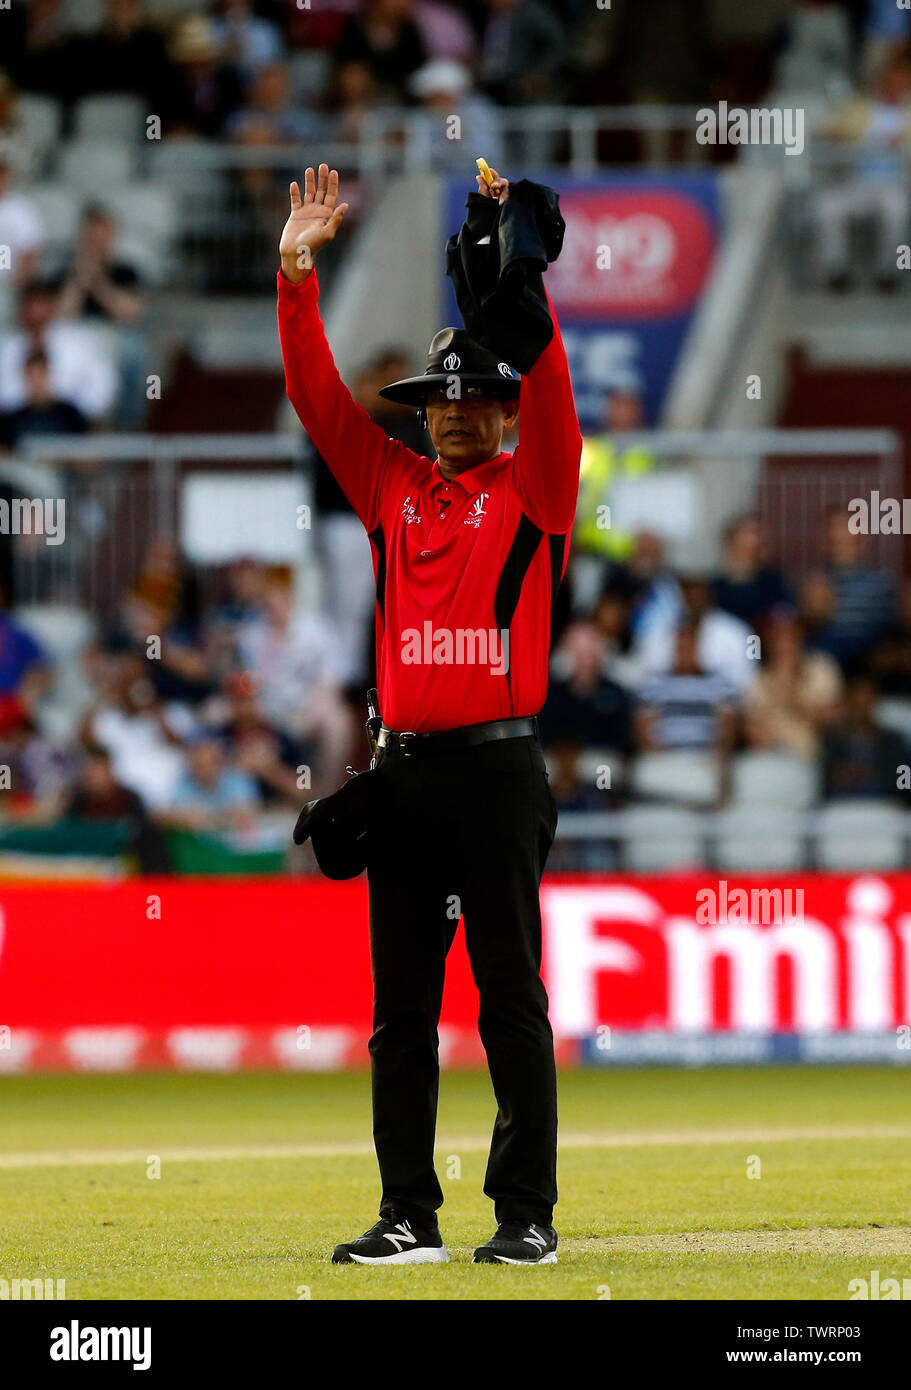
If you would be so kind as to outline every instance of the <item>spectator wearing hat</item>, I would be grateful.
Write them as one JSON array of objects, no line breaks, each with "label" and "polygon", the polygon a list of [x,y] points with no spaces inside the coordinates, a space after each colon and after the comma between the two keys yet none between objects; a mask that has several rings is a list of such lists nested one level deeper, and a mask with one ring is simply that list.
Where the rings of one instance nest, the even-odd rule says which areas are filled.
[{"label": "spectator wearing hat", "polygon": [[222,133],[231,114],[240,107],[242,100],[242,85],[236,69],[223,61],[215,28],[211,19],[201,14],[182,19],[173,33],[169,48],[172,69],[164,102],[164,122],[168,135],[218,136]]},{"label": "spectator wearing hat", "polygon": [[[472,91],[471,74],[466,66],[452,59],[435,59],[421,67],[410,78],[409,89],[422,105],[418,128],[422,136],[428,159],[434,167],[458,167],[463,161],[462,149],[466,145],[473,149],[483,149],[494,164],[499,163],[502,155],[502,132],[497,106],[487,97]],[[457,130],[458,138],[452,139],[451,130]],[[457,126],[452,125],[453,120],[459,121]]]}]

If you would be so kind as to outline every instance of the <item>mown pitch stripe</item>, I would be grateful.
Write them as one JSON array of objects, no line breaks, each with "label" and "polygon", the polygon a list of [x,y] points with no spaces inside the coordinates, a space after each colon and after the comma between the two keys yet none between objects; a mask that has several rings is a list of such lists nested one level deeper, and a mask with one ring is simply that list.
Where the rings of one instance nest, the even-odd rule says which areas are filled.
[{"label": "mown pitch stripe", "polygon": [[[857,1127],[749,1128],[725,1130],[632,1131],[612,1133],[569,1132],[560,1134],[560,1148],[566,1150],[695,1146],[815,1141],[866,1141],[880,1139],[911,1140],[911,1127]],[[370,1141],[344,1144],[197,1146],[157,1148],[154,1153],[163,1161],[184,1162],[372,1157],[375,1151]],[[0,1153],[0,1169],[124,1165],[148,1162],[150,1148],[69,1149]],[[438,1138],[437,1151],[456,1152],[486,1152],[490,1144],[489,1135]]]}]

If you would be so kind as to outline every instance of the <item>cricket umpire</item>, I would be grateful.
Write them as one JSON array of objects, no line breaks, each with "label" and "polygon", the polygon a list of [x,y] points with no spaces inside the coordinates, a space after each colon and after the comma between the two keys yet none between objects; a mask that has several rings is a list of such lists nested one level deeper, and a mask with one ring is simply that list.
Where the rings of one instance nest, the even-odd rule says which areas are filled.
[{"label": "cricket umpire", "polygon": [[[377,672],[383,727],[374,779],[378,807],[370,823],[368,869],[375,1028],[370,1042],[374,1135],[382,1183],[379,1222],[358,1239],[336,1247],[333,1262],[428,1263],[448,1260],[436,1214],[444,1199],[433,1163],[439,1075],[437,1032],[447,954],[461,915],[480,1003],[479,1026],[498,1106],[483,1190],[495,1203],[497,1231],[474,1255],[475,1262],[556,1263],[555,1229],[557,1117],[555,1062],[541,966],[540,880],[558,819],[537,734],[536,716],[546,697],[552,619],[575,513],[581,443],[566,357],[555,315],[551,339],[524,377],[460,329],[443,329],[432,341],[425,375],[391,384],[383,394],[424,410],[437,459],[432,462],[392,439],[353,401],[335,366],[320,317],[313,258],[336,236],[348,204],[338,202],[338,172],[306,170],[304,194],[291,183],[291,211],[280,242],[278,320],[288,396],[316,449],[330,467],[368,533],[376,577]],[[478,192],[505,204],[510,186],[493,171],[492,184],[478,177]],[[501,451],[502,437],[518,419],[518,445],[513,454]]]}]

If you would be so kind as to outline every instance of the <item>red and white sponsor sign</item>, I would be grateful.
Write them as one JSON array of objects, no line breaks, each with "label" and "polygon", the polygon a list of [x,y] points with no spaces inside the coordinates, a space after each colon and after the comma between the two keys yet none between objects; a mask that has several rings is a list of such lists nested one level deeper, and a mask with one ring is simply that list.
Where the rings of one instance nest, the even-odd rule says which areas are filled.
[{"label": "red and white sponsor sign", "polygon": [[[371,1024],[371,989],[364,881],[222,880],[0,886],[0,1071],[48,1068],[123,1070],[144,1067],[227,1070],[251,1066],[317,1070],[364,1063]],[[673,1033],[886,1031],[911,1022],[911,874],[884,878],[812,876],[771,881],[729,880],[728,901],[737,887],[803,891],[803,915],[760,924],[735,919],[704,926],[696,895],[716,886],[706,876],[628,881],[555,877],[543,885],[544,973],[562,1060],[572,1060],[577,1040],[605,1025],[621,1030],[663,1030]],[[482,1060],[476,1037],[477,997],[460,933],[449,960],[441,1033],[443,1059],[451,1065]]]},{"label": "red and white sponsor sign", "polygon": [[684,191],[655,189],[568,189],[561,194],[561,207],[566,223],[563,251],[547,272],[547,288],[559,314],[641,319],[683,314],[693,307],[703,286],[713,258],[717,234],[705,207]]}]

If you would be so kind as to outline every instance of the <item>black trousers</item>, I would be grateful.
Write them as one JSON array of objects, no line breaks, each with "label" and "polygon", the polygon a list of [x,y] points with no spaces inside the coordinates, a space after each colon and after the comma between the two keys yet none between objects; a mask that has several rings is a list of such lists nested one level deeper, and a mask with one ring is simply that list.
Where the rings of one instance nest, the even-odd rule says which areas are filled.
[{"label": "black trousers", "polygon": [[471,966],[480,997],[479,1027],[498,1106],[483,1191],[494,1201],[497,1220],[550,1225],[556,1196],[556,1075],[546,993],[541,977],[541,924],[538,888],[556,826],[557,813],[538,740],[526,737],[409,758],[396,750],[386,752],[377,770],[379,806],[368,867],[375,1026],[370,1045],[375,1143],[382,1183],[381,1215],[395,1210],[414,1222],[433,1222],[444,1197],[433,1164],[439,1073],[437,1033],[446,957],[462,914]]}]

